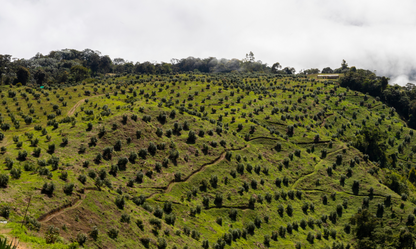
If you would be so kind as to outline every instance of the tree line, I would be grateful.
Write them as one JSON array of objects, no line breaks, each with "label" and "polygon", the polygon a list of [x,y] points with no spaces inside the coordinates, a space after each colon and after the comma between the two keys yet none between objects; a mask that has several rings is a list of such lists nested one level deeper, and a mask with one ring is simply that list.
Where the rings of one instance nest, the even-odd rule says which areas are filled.
[{"label": "tree line", "polygon": [[[18,59],[6,54],[0,54],[0,83],[8,85],[21,83],[22,85],[31,84],[36,84],[40,85],[44,84],[69,83],[81,81],[89,77],[93,77],[103,74],[113,73],[118,74],[128,73],[141,74],[165,74],[185,72],[218,73],[243,72],[255,72],[281,74],[296,74],[296,69],[292,67],[282,67],[279,62],[274,63],[271,67],[259,60],[255,59],[253,52],[247,53],[244,59],[218,59],[214,57],[202,58],[189,57],[181,59],[173,59],[169,62],[154,63],[147,61],[142,63],[129,61],[122,58],[116,58],[112,59],[107,55],[102,55],[101,52],[88,49],[81,51],[73,49],[61,49],[63,50],[52,51],[45,55],[38,53],[33,57],[29,59]],[[310,68],[312,69],[300,70],[299,74],[309,74],[320,73],[319,69]],[[323,73],[341,72],[343,68],[333,70],[328,67],[322,70]]]},{"label": "tree line", "polygon": [[362,92],[377,98],[396,110],[402,118],[407,122],[408,126],[414,129],[416,128],[416,88],[413,83],[409,83],[404,86],[394,85],[389,85],[388,83],[390,79],[383,76],[381,77],[368,70],[362,69],[356,69],[355,67],[351,67],[345,72],[344,76],[339,79],[339,84],[343,87]]}]

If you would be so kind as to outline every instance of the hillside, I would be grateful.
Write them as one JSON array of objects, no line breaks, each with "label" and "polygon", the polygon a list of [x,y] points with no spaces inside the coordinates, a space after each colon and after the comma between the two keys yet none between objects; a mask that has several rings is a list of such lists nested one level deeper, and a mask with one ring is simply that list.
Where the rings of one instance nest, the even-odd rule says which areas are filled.
[{"label": "hillside", "polygon": [[[58,84],[45,87],[2,86],[0,96],[1,129],[0,214],[9,221],[7,225],[0,224],[0,231],[11,229],[10,233],[31,248],[75,248],[80,244],[87,248],[353,248],[374,248],[378,245],[388,248],[406,248],[414,244],[415,189],[413,185],[416,179],[413,154],[416,150],[414,130],[410,129],[392,107],[368,95],[341,87],[337,81],[317,80],[316,75],[244,74],[210,74],[189,73],[183,74],[109,75],[71,84]],[[22,226],[27,207],[27,218]]]}]

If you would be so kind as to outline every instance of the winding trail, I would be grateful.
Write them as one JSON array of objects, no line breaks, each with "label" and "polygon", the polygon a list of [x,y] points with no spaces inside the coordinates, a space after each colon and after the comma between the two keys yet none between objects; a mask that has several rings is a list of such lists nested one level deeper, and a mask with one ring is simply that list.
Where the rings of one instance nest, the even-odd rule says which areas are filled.
[{"label": "winding trail", "polygon": [[175,183],[184,182],[188,181],[191,177],[200,172],[204,171],[206,167],[218,164],[219,163],[225,159],[225,156],[228,151],[236,151],[245,149],[251,147],[248,144],[241,148],[230,149],[226,150],[217,158],[210,162],[203,164],[201,167],[194,171],[189,175],[185,178],[178,181],[173,180],[169,182],[168,186],[166,188],[165,193],[167,193],[171,191],[173,185],[175,185]]},{"label": "winding trail", "polygon": [[41,216],[37,219],[40,222],[47,222],[54,218],[54,217],[58,216],[63,213],[70,209],[73,209],[77,207],[81,204],[82,200],[80,196],[79,197],[79,198],[74,200],[71,202],[62,206],[52,210],[45,214]]},{"label": "winding trail", "polygon": [[[148,199],[158,194],[167,193],[171,191],[173,186],[177,183],[184,182],[188,181],[191,177],[200,172],[204,171],[206,167],[218,164],[225,159],[225,156],[228,151],[236,151],[245,149],[251,147],[248,143],[244,147],[238,148],[227,149],[221,153],[221,155],[212,161],[204,164],[185,178],[180,181],[175,181],[174,179],[169,182],[167,186],[163,187],[140,187],[143,188],[162,190],[161,192],[155,192],[146,197]],[[99,189],[94,187],[84,188],[84,195],[77,194],[78,198],[76,198],[70,202],[51,210],[48,212],[40,216],[37,220],[40,222],[47,222],[71,209],[74,209],[78,207],[86,197],[87,193],[87,190],[92,191],[99,191]]]},{"label": "winding trail", "polygon": [[[70,116],[74,114],[76,109],[87,99],[93,98],[105,95],[106,94],[98,94],[100,95],[96,95],[85,98],[80,100],[68,111],[67,116]],[[110,92],[109,94],[111,94]]]},{"label": "winding trail", "polygon": [[48,212],[40,216],[37,220],[40,222],[47,222],[54,218],[55,217],[60,215],[68,210],[76,208],[82,203],[82,200],[86,198],[87,190],[94,191],[99,191],[99,189],[94,187],[89,187],[84,189],[84,195],[78,194],[76,195],[79,197],[75,199],[70,202],[51,210]]},{"label": "winding trail", "polygon": [[324,118],[322,123],[320,127],[323,127],[325,124],[327,120],[327,118],[328,118],[333,115],[335,114],[333,113],[326,115]]},{"label": "winding trail", "polygon": [[[314,144],[327,143],[332,142],[329,140],[323,140],[319,141],[303,142],[297,142],[289,141],[290,143],[295,144]],[[254,140],[261,139],[273,140],[277,141],[281,141],[283,140],[279,138],[269,137],[261,136],[259,137],[255,137],[248,140],[250,142]]]},{"label": "winding trail", "polygon": [[[236,151],[245,149],[250,147],[250,145],[248,144],[244,146],[244,147],[232,149],[227,149],[220,154],[220,156],[210,162],[206,163],[202,165],[197,169],[191,172],[188,176],[184,178],[179,181],[175,181],[175,179],[173,179],[169,182],[167,186],[163,187],[141,187],[143,188],[156,189],[160,189],[164,190],[164,194],[170,192],[173,186],[177,183],[185,182],[189,180],[191,177],[200,172],[204,171],[206,167],[214,165],[219,163],[225,159],[225,156],[228,151]],[[150,197],[158,193],[154,193],[149,196]]]},{"label": "winding trail", "polygon": [[68,111],[67,116],[69,116],[73,115],[76,109],[84,102],[86,101],[84,100],[88,98],[85,98],[80,100]]},{"label": "winding trail", "polygon": [[[302,176],[296,180],[292,186],[292,188],[294,188],[295,189],[299,182],[300,182],[307,177],[311,176],[317,173],[318,168],[317,167],[321,164],[325,162],[325,159],[321,159],[318,163],[316,163],[314,167],[314,171],[308,174]],[[343,150],[345,148],[343,147],[330,153],[328,153],[326,157],[328,157],[328,156],[339,152]]]},{"label": "winding trail", "polygon": [[[333,191],[337,194],[344,194],[357,197],[361,196],[362,197],[370,197],[370,195],[368,194],[356,194],[344,191]],[[299,189],[297,190],[301,190],[304,192],[319,192],[331,194],[332,192],[327,191],[319,189]],[[384,198],[388,197],[383,195],[377,194],[373,194],[372,196],[377,197]],[[401,199],[400,197],[394,196],[390,196],[392,197],[390,198]]]}]

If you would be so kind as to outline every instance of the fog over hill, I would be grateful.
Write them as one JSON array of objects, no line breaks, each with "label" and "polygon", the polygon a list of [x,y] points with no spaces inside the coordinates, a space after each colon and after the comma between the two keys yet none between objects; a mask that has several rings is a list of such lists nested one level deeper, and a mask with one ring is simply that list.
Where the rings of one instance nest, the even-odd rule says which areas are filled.
[{"label": "fog over hill", "polygon": [[54,1],[50,0],[34,1],[2,1],[0,12],[0,28],[3,37],[0,41],[0,54],[10,54],[18,58],[29,58],[38,52],[46,54],[50,51],[65,48],[74,48],[80,50],[87,48],[98,50],[115,58],[124,58],[131,61],[161,61],[168,62],[172,58],[184,58],[191,56],[202,58],[212,57],[242,59],[247,52],[253,51],[256,57],[269,65],[279,61],[282,66],[294,67],[297,71],[310,68],[338,67],[344,58],[349,65],[376,71],[378,75],[385,75],[391,78],[390,82],[402,85],[416,80],[416,62],[415,31],[416,21],[413,11],[416,7],[416,2],[407,0],[393,6],[390,1],[332,1],[320,0],[278,1],[259,1],[242,4],[242,1],[174,1],[140,1],[126,0],[117,2],[106,0],[97,5],[97,1]]}]

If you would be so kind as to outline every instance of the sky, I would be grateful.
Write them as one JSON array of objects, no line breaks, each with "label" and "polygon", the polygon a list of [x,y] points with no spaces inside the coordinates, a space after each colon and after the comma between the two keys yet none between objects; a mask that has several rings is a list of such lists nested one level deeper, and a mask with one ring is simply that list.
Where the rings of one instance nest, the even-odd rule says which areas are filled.
[{"label": "sky", "polygon": [[260,0],[254,1],[238,0],[117,0],[0,0],[0,54],[10,54],[17,58],[31,58],[37,53],[47,54],[51,51],[67,48],[82,50],[87,48],[100,51],[103,55],[135,62],[168,62],[173,58],[185,58],[190,56],[202,58],[210,57],[243,59],[252,50],[256,59],[271,65],[277,61],[284,67],[294,67],[298,71],[311,68],[339,68],[344,58],[350,66],[376,71],[376,74],[391,77],[391,83],[404,84],[416,81],[416,1],[412,0],[389,1],[385,0]]}]

